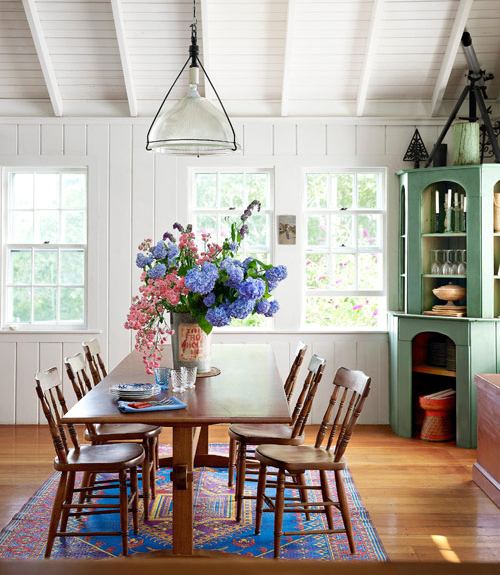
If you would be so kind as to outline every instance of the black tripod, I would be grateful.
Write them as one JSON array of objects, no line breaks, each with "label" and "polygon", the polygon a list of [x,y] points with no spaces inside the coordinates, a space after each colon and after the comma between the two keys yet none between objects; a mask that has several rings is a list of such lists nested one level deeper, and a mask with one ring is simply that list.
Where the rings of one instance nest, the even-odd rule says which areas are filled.
[{"label": "black tripod", "polygon": [[487,133],[492,147],[496,162],[500,164],[500,149],[485,102],[485,82],[491,80],[494,76],[481,70],[477,72],[470,70],[467,75],[469,82],[464,88],[434,147],[424,167],[429,167],[435,155],[437,150],[444,139],[452,123],[455,119],[465,99],[469,96],[469,115],[466,119],[472,122],[478,121],[477,110],[478,107]]}]

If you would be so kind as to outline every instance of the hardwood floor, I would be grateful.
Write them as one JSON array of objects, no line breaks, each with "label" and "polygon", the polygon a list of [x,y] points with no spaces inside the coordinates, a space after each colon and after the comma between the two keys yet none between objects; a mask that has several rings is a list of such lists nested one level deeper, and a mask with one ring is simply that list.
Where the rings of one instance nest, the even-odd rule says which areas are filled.
[{"label": "hardwood floor", "polygon": [[[352,475],[391,560],[438,561],[483,561],[500,562],[500,510],[471,481],[471,467],[475,459],[475,451],[460,449],[448,444],[436,444],[397,438],[387,426],[357,426],[347,454]],[[52,472],[53,449],[47,428],[42,426],[0,426],[0,527],[5,526],[22,505]],[[227,441],[227,434],[224,425],[211,428],[210,441],[215,442]],[[307,431],[307,440],[312,442],[317,429],[312,425]],[[161,437],[164,442],[169,442],[170,431],[166,429]]]}]

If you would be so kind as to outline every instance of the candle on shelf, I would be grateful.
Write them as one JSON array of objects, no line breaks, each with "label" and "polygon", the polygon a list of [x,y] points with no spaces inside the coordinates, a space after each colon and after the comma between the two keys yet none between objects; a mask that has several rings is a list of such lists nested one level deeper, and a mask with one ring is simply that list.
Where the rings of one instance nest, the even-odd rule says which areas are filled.
[{"label": "candle on shelf", "polygon": [[455,192],[454,197],[454,204],[457,209],[459,206],[459,197],[458,192]]},{"label": "candle on shelf", "polygon": [[465,196],[463,196],[463,212],[466,213],[467,211],[467,197]]},{"label": "candle on shelf", "polygon": [[440,213],[439,199],[439,192],[437,189],[435,192],[435,213],[438,214]]},{"label": "candle on shelf", "polygon": [[447,194],[447,208],[451,208],[452,193],[451,189],[448,189]]}]

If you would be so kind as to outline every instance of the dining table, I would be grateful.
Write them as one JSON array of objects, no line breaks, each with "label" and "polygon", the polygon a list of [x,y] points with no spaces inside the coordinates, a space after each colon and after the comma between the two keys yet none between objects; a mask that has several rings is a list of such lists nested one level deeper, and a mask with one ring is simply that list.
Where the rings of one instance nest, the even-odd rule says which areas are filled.
[{"label": "dining table", "polygon": [[[219,375],[208,377],[198,377],[194,388],[175,395],[188,406],[179,410],[123,413],[118,409],[116,397],[110,392],[113,386],[123,383],[152,383],[152,377],[146,373],[141,354],[136,351],[130,353],[96,386],[91,390],[64,415],[63,422],[68,424],[129,423],[140,423],[172,428],[172,458],[160,458],[160,465],[172,468],[171,475],[173,499],[172,554],[187,556],[194,555],[193,526],[193,468],[202,466],[219,467],[227,466],[229,458],[209,452],[209,425],[226,423],[290,423],[291,419],[282,381],[271,346],[267,344],[213,344],[211,351],[212,365],[220,371]],[[164,347],[161,365],[169,367],[173,366],[170,346]]]}]

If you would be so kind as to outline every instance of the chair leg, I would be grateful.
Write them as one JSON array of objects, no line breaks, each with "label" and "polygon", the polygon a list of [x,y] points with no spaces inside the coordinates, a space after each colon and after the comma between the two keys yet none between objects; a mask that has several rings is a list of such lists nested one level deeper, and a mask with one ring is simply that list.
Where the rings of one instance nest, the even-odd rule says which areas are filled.
[{"label": "chair leg", "polygon": [[236,493],[235,497],[236,503],[236,522],[240,522],[242,513],[243,503],[243,498],[245,485],[246,465],[246,444],[238,441],[238,453],[236,471]]},{"label": "chair leg", "polygon": [[155,465],[157,470],[160,469],[159,454],[160,439],[160,435],[158,435],[155,439]]},{"label": "chair leg", "polygon": [[257,492],[256,508],[255,531],[255,535],[259,535],[261,530],[262,516],[263,512],[264,498],[266,486],[267,467],[264,463],[260,463],[259,472]]},{"label": "chair leg", "polygon": [[335,472],[335,477],[340,509],[345,527],[351,553],[356,554],[356,549],[353,534],[350,512],[344,485],[342,471],[337,469]]},{"label": "chair leg", "polygon": [[[69,472],[66,484],[65,495],[64,503],[68,505],[72,503],[75,481],[75,472]],[[69,516],[70,510],[71,509],[67,508],[62,510],[61,527],[61,531],[66,531],[67,524]]]},{"label": "chair leg", "polygon": [[119,472],[120,492],[120,528],[122,540],[122,554],[127,557],[128,553],[128,507],[127,484],[127,472],[123,470]]},{"label": "chair leg", "polygon": [[280,544],[282,532],[282,528],[284,508],[285,475],[285,471],[281,468],[278,473],[277,480],[275,511],[274,538],[274,558],[278,559],[280,555]]},{"label": "chair leg", "polygon": [[143,493],[144,515],[144,520],[147,521],[149,520],[149,513],[150,491],[149,479],[150,477],[150,455],[147,440],[144,440],[143,444],[145,455],[144,460],[142,464],[142,489]]},{"label": "chair leg", "polygon": [[[295,480],[297,484],[305,488],[307,484],[306,482],[304,473],[300,473],[295,476]],[[306,489],[298,489],[300,497],[302,503],[308,503],[308,495]],[[305,518],[308,522],[311,518],[311,514],[308,511],[308,507],[304,505],[305,513],[304,511]]]},{"label": "chair leg", "polygon": [[237,443],[234,438],[230,438],[229,441],[228,469],[228,487],[231,488],[233,487],[236,452]]},{"label": "chair leg", "polygon": [[134,497],[132,507],[133,522],[134,534],[138,534],[138,500],[139,496],[138,487],[137,468],[135,467],[130,469],[130,479],[131,495]]},{"label": "chair leg", "polygon": [[[331,501],[331,497],[327,474],[323,469],[319,471],[320,478],[322,497],[324,502]],[[334,525],[333,510],[332,506],[325,506],[325,512],[327,519],[328,529],[334,529]]]},{"label": "chair leg", "polygon": [[[89,481],[90,477],[90,472],[84,472],[83,475],[81,483],[81,488],[86,487],[90,485]],[[79,499],[78,502],[79,504],[83,504],[85,500],[87,492],[85,491],[81,491],[79,495]]]},{"label": "chair leg", "polygon": [[155,449],[156,438],[151,438],[149,441],[149,447],[151,455],[150,458],[150,483],[151,497],[153,501],[156,496],[156,447]]},{"label": "chair leg", "polygon": [[45,558],[49,558],[51,554],[58,526],[66,490],[67,472],[62,472],[60,478],[54,502],[51,517],[45,553]]}]

